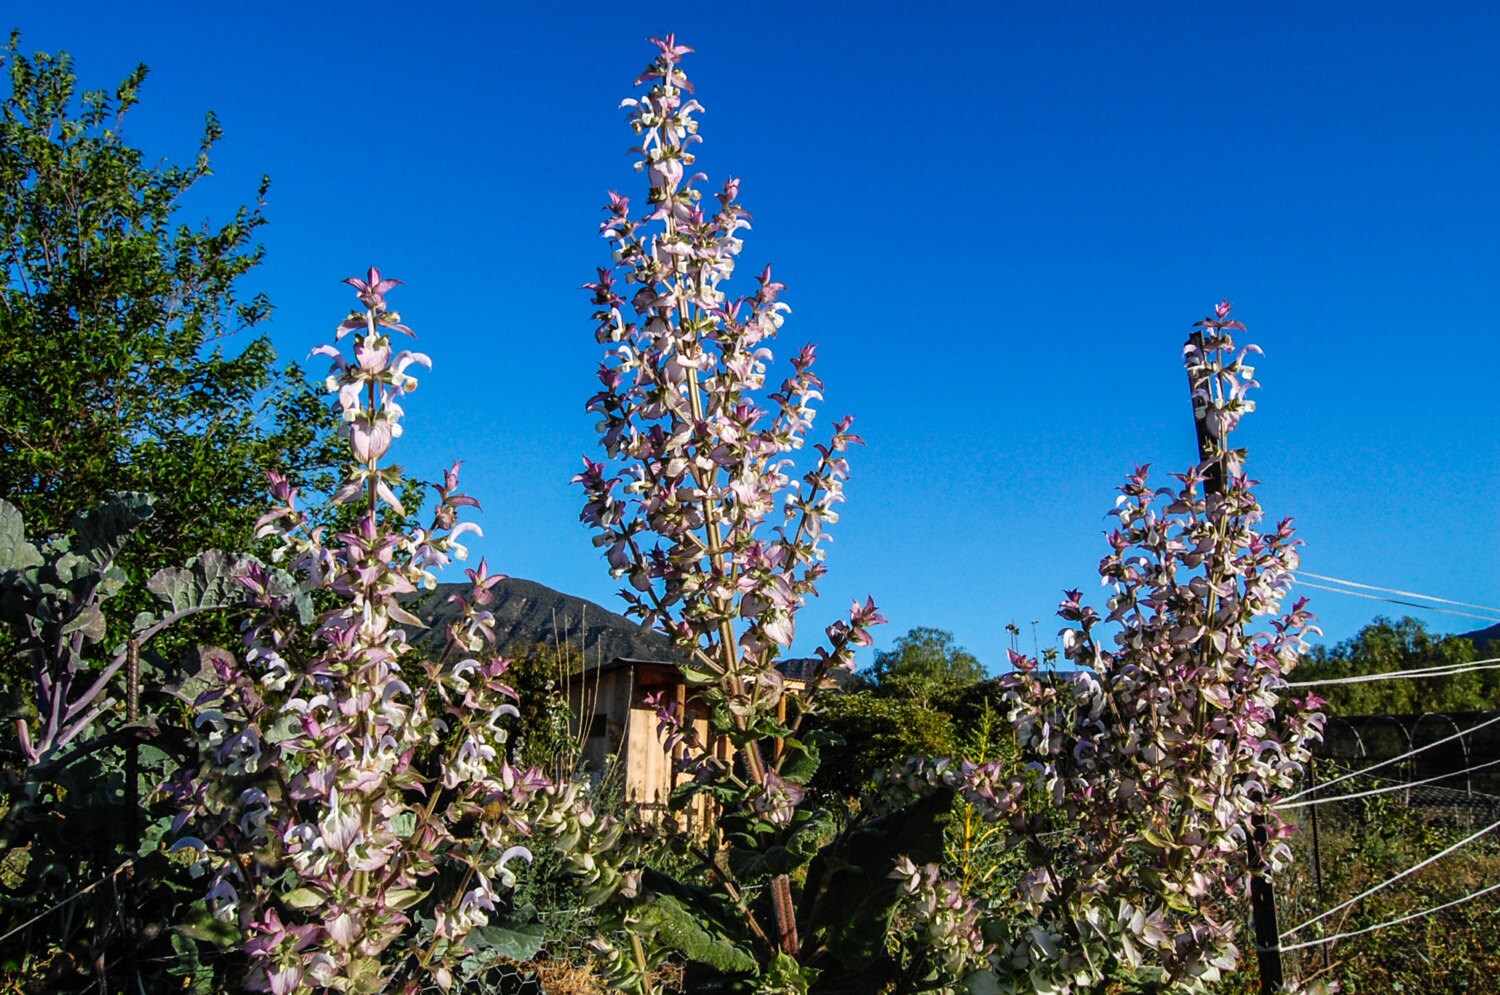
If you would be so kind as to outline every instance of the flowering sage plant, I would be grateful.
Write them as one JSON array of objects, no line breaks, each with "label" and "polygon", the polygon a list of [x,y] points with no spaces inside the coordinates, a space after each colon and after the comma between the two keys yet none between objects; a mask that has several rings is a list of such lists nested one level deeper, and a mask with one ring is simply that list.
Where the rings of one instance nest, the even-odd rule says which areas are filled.
[{"label": "flowering sage plant", "polygon": [[[1105,617],[1084,603],[1081,591],[1068,591],[1059,609],[1066,657],[1079,669],[1070,673],[1042,670],[1035,659],[1011,651],[1012,672],[999,679],[999,692],[1019,748],[1019,763],[914,759],[885,777],[885,792],[893,801],[943,790],[955,792],[986,820],[1007,829],[1007,849],[1024,864],[1011,891],[982,894],[975,918],[961,895],[904,865],[913,897],[925,886],[947,902],[927,897],[920,908],[942,910],[952,935],[944,952],[987,957],[990,975],[978,990],[1063,995],[1097,990],[1109,977],[1128,976],[1157,990],[1202,991],[1240,961],[1235,925],[1253,874],[1274,874],[1291,858],[1274,801],[1299,779],[1322,728],[1319,698],[1286,698],[1286,676],[1296,667],[1312,617],[1300,599],[1281,612],[1299,556],[1289,519],[1263,533],[1263,513],[1244,470],[1245,452],[1228,447],[1229,435],[1253,408],[1252,345],[1236,352],[1232,332],[1243,328],[1223,302],[1191,338],[1184,352],[1204,459],[1165,488],[1149,487],[1146,467],[1138,467],[1119,490],[1108,552],[1098,571],[1110,593]],[[982,947],[973,939],[976,918],[993,944]],[[1256,821],[1268,843],[1258,854],[1252,846]]]},{"label": "flowering sage plant", "polygon": [[[845,417],[797,470],[822,394],[811,345],[796,352],[780,382],[771,378],[771,344],[790,311],[768,267],[742,297],[728,290],[751,218],[738,201],[740,183],[734,178],[706,197],[693,170],[700,106],[681,64],[689,49],[670,36],[653,40],[656,56],[636,82],[648,91],[623,103],[639,143],[633,150],[649,187],[646,208],[638,212],[627,197],[612,192],[600,230],[615,260],[590,283],[596,339],[608,348],[588,410],[598,415],[604,454],[575,478],[588,492],[582,519],[595,528],[614,575],[627,581],[628,612],[670,634],[682,656],[693,707],[711,723],[704,738],[679,703],[654,698],[663,732],[689,782],[683,792],[706,792],[720,806],[722,839],[741,853],[780,853],[774,861],[713,863],[727,907],[761,966],[776,961],[784,973],[825,947],[807,941],[808,915],[797,910],[789,871],[818,852],[814,841],[830,824],[804,810],[805,786],[817,763],[816,743],[798,732],[827,676],[837,668],[852,669],[855,647],[870,644],[869,627],[884,621],[872,601],[855,602],[847,618],[829,625],[805,690],[792,693],[776,662],[794,640],[799,613],[824,573],[824,544],[848,475],[847,450],[860,442]],[[884,880],[898,855],[890,853],[877,875]],[[681,936],[681,930],[662,926],[662,936]]]},{"label": "flowering sage plant", "polygon": [[[385,299],[398,282],[371,269],[365,279],[349,279],[362,306],[338,327],[337,338],[353,337],[352,361],[331,344],[315,350],[333,361],[327,384],[342,414],[353,463],[335,500],[357,507],[356,527],[336,535],[312,524],[285,480],[272,476],[273,509],[260,519],[260,532],[281,542],[276,555],[293,573],[255,564],[239,578],[256,613],[245,631],[243,662],[222,652],[213,660],[212,686],[196,700],[205,749],[203,769],[178,785],[199,835],[182,839],[210,873],[208,903],[217,917],[240,925],[251,964],[246,986],[255,991],[414,992],[480,974],[500,956],[528,956],[500,926],[517,868],[533,859],[528,841],[537,836],[565,839],[593,881],[609,886],[610,866],[588,857],[589,842],[608,848],[615,830],[598,822],[572,787],[555,785],[537,769],[520,769],[507,762],[505,719],[518,714],[488,606],[500,577],[481,565],[467,572],[470,585],[449,599],[458,609],[440,636],[413,644],[407,633],[425,628],[406,599],[436,585],[433,571],[467,554],[459,539],[479,527],[458,517],[478,502],[458,491],[458,465],[445,472],[430,527],[401,532],[400,470],[382,462],[401,431],[402,401],[418,385],[409,368],[430,363],[424,354],[393,349],[393,334],[410,334]],[[309,593],[334,606],[310,619]]]},{"label": "flowering sage plant", "polygon": [[[1098,572],[1110,593],[1103,617],[1071,590],[1060,607],[1066,658],[1081,669],[1069,676],[1041,672],[1034,660],[1012,653],[1015,672],[1002,679],[1003,695],[1030,775],[994,794],[994,815],[1008,821],[1017,850],[1030,861],[1011,906],[999,968],[1013,991],[1088,991],[1112,970],[1153,973],[1166,988],[1198,990],[1238,963],[1235,922],[1252,874],[1275,872],[1290,859],[1274,800],[1298,780],[1323,723],[1316,698],[1286,698],[1285,679],[1298,662],[1311,618],[1302,599],[1281,611],[1299,558],[1290,519],[1262,532],[1263,513],[1244,468],[1245,452],[1229,447],[1229,435],[1253,408],[1253,345],[1237,351],[1232,333],[1244,329],[1222,302],[1189,341],[1184,354],[1204,459],[1164,488],[1151,488],[1145,466],[1128,476],[1112,513],[1117,521]],[[1252,821],[1262,821],[1270,845],[1258,857],[1252,851]]]}]

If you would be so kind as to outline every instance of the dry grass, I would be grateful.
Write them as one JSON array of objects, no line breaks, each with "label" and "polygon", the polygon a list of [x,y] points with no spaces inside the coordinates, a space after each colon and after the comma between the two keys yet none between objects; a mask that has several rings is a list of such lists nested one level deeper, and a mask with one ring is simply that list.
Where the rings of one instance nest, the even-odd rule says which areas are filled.
[{"label": "dry grass", "polygon": [[[565,961],[539,960],[525,965],[529,969],[534,971],[546,995],[602,995],[609,991],[604,982],[593,970],[591,964],[577,965]],[[683,973],[682,965],[675,961],[670,961],[656,970],[652,978],[655,990],[665,993],[682,993]]]},{"label": "dry grass", "polygon": [[549,995],[600,995],[608,990],[589,965],[577,965],[562,961],[541,960],[528,965],[535,970],[544,991]]}]

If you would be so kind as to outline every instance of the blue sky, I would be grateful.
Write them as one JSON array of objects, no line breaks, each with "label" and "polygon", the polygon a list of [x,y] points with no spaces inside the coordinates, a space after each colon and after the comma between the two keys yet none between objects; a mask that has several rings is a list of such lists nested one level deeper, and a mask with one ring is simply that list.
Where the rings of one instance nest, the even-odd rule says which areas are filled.
[{"label": "blue sky", "polygon": [[[111,87],[138,61],[153,69],[125,135],[154,157],[190,160],[205,110],[217,111],[226,130],[211,179],[185,205],[186,219],[222,218],[270,173],[268,261],[253,279],[278,305],[271,333],[283,357],[300,359],[328,337],[352,298],[337,281],[373,263],[409,284],[392,296],[436,363],[411,401],[398,459],[419,474],[463,458],[468,489],[484,502],[482,553],[500,570],[612,605],[614,585],[577,516],[582,496],[567,480],[597,444],[584,408],[599,355],[581,285],[608,256],[595,231],[607,189],[644,197],[619,103],[650,56],[644,37],[671,31],[698,51],[686,64],[704,106],[699,166],[715,180],[736,174],[756,225],[746,238],[742,272],[772,263],[792,308],[777,355],[816,341],[829,419],[851,412],[863,437],[820,600],[804,612],[799,651],[855,597],[872,593],[890,620],[879,646],[919,624],[944,628],[993,667],[1001,662],[1010,620],[1050,644],[1061,589],[1093,590],[1114,490],[1134,462],[1178,471],[1196,458],[1179,350],[1190,324],[1227,296],[1261,347],[1259,408],[1238,433],[1269,514],[1297,519],[1308,571],[1484,604],[1498,604],[1496,411],[1483,358],[1495,337],[1490,301],[1500,281],[1500,87],[1492,68],[1500,11],[1494,4],[1175,3],[695,4],[653,14],[628,5],[400,4],[53,3],[9,6],[25,50],[72,51],[84,85]],[[1329,639],[1345,638],[1386,605],[1310,590]],[[1462,617],[1422,615],[1441,632],[1480,626]]]}]

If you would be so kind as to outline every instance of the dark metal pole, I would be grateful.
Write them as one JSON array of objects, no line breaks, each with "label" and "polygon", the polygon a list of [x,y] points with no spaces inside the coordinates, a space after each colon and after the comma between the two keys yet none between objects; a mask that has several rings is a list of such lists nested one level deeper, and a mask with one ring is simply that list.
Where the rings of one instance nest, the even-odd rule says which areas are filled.
[{"label": "dark metal pole", "polygon": [[[139,741],[133,729],[126,746],[125,791],[127,830],[130,845],[138,847],[140,826],[139,811]],[[139,704],[139,644],[132,638],[127,647],[126,674],[126,716],[128,725],[134,726],[140,721]]]},{"label": "dark metal pole", "polygon": [[[1257,812],[1251,816],[1251,831],[1248,853],[1251,875],[1251,903],[1252,923],[1262,995],[1273,995],[1284,983],[1274,892],[1271,884],[1265,873],[1263,854],[1269,843],[1268,831],[1264,817]],[[1200,461],[1207,464],[1204,483],[1205,495],[1223,496],[1226,484],[1223,459],[1213,459],[1213,446],[1205,419],[1199,415],[1194,401],[1194,418]],[[1201,357],[1204,349],[1204,339],[1201,331],[1195,330],[1189,340]],[[1190,399],[1199,386],[1190,366],[1187,370],[1190,388]],[[1258,804],[1262,799],[1257,791],[1253,797]]]},{"label": "dark metal pole", "polygon": [[[1309,806],[1312,843],[1312,862],[1316,894],[1319,908],[1325,907],[1324,889],[1321,862],[1319,831],[1319,805],[1315,804]],[[1316,757],[1310,757],[1308,766],[1309,792],[1315,791],[1317,786]],[[1328,944],[1321,944],[1320,949],[1324,970],[1330,967],[1330,957]]]},{"label": "dark metal pole", "polygon": [[1251,885],[1251,909],[1262,995],[1273,995],[1283,984],[1284,978],[1274,892],[1272,884],[1264,874],[1263,852],[1268,843],[1268,834],[1264,816],[1255,813],[1252,817],[1252,844],[1250,849]]}]

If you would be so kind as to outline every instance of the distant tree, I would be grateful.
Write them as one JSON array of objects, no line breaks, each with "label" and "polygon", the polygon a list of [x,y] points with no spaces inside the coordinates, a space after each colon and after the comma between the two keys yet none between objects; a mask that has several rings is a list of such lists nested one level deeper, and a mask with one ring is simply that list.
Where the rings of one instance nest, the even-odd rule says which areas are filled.
[{"label": "distant tree", "polygon": [[[1331,648],[1315,647],[1303,658],[1296,680],[1316,681],[1465,664],[1477,659],[1476,647],[1465,637],[1433,635],[1421,621],[1408,617],[1395,621],[1379,616],[1353,636]],[[1328,701],[1327,712],[1339,715],[1414,714],[1429,712],[1471,711],[1500,708],[1500,671],[1479,671],[1446,676],[1434,676],[1318,686],[1314,690]]]},{"label": "distant tree", "polygon": [[571,777],[580,762],[582,745],[572,727],[577,716],[569,698],[569,678],[583,670],[583,653],[567,642],[549,643],[516,643],[505,648],[505,654],[512,662],[506,673],[506,682],[528,706],[520,715],[509,718],[505,724],[511,735],[507,744],[512,762],[525,769],[536,766],[560,781]]},{"label": "distant tree", "polygon": [[[235,621],[217,610],[196,615],[141,645],[140,721],[127,724],[124,639],[140,633],[139,612],[160,609],[146,579],[207,549],[243,550],[251,544],[271,468],[314,488],[334,483],[336,421],[295,365],[279,366],[267,336],[254,333],[271,311],[266,298],[239,294],[238,283],[263,257],[253,239],[265,221],[258,200],[221,225],[188,226],[180,221],[180,200],[210,172],[208,153],[221,132],[211,114],[191,166],[158,163],[124,141],[122,126],[147,73],[138,67],[112,92],[80,90],[68,55],[22,54],[14,33],[0,55],[0,498],[7,502],[0,628],[0,795],[0,931],[8,936],[0,976],[3,991],[159,990],[182,953],[177,932],[222,926],[183,907],[200,888],[156,843],[172,816],[151,788],[170,779],[189,745],[171,721],[182,709],[162,668],[196,643],[234,640]],[[124,855],[135,861],[128,873],[114,876]],[[240,591],[224,580],[219,593]]]},{"label": "distant tree", "polygon": [[899,766],[912,756],[951,756],[957,751],[953,716],[913,699],[878,695],[867,687],[847,694],[828,695],[819,711],[818,728],[837,734],[838,740],[822,748],[822,758],[811,786],[818,792],[853,799],[868,787],[877,773]]},{"label": "distant tree", "polygon": [[18,33],[0,53],[9,90],[0,101],[0,402],[0,495],[17,506],[36,535],[64,532],[72,514],[122,490],[154,494],[156,511],[122,561],[133,582],[117,610],[134,610],[144,576],[208,548],[244,548],[265,505],[265,472],[276,468],[301,485],[332,482],[334,421],[323,401],[295,365],[279,366],[267,335],[229,342],[258,328],[272,310],[263,294],[244,299],[236,289],[241,278],[261,261],[263,180],[255,207],[241,207],[226,224],[192,227],[179,221],[180,200],[210,172],[209,152],[222,130],[210,113],[192,165],[148,164],[142,152],[125,142],[121,126],[147,74],[141,65],[113,91],[79,91],[68,55],[20,54]]},{"label": "distant tree", "polygon": [[933,682],[967,684],[985,680],[985,669],[976,657],[954,643],[952,632],[928,627],[917,627],[897,639],[892,649],[877,653],[873,667],[873,676],[877,683],[888,687],[893,684],[907,685],[915,681],[929,684]]}]

